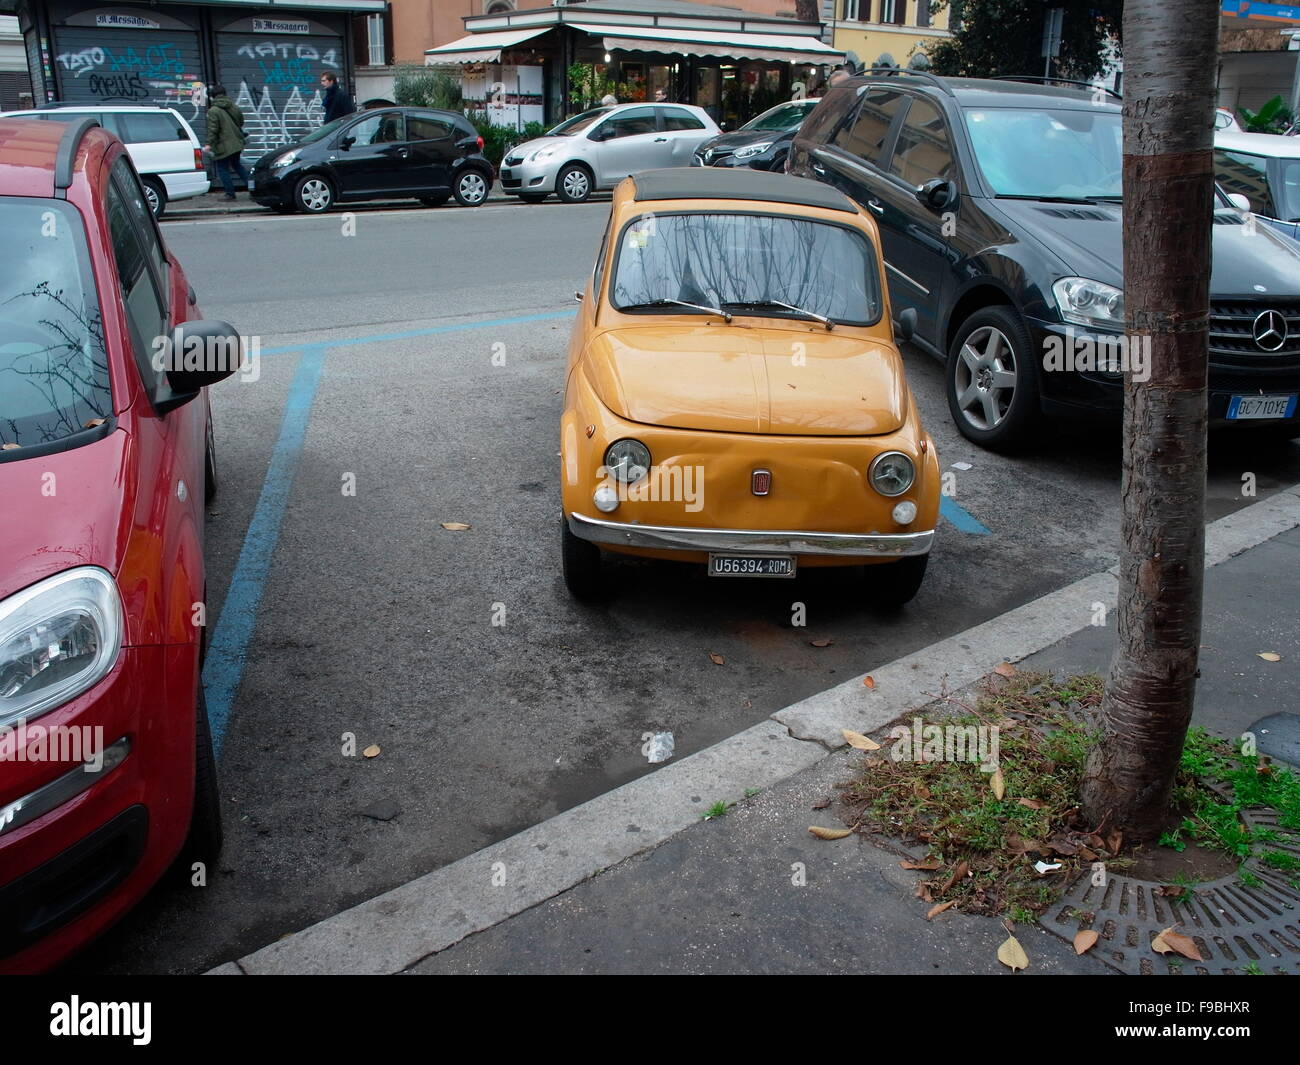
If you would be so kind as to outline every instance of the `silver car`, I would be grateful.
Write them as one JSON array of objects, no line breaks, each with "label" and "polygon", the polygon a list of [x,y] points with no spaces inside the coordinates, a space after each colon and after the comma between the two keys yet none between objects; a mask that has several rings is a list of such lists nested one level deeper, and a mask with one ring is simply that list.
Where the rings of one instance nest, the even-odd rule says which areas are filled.
[{"label": "silver car", "polygon": [[690,165],[695,148],[721,131],[705,111],[693,105],[662,103],[635,103],[594,108],[560,123],[545,135],[512,148],[505,156],[500,174],[503,191],[529,202],[540,202],[553,192],[566,203],[582,203],[595,189],[611,189],[622,179],[643,170]]}]

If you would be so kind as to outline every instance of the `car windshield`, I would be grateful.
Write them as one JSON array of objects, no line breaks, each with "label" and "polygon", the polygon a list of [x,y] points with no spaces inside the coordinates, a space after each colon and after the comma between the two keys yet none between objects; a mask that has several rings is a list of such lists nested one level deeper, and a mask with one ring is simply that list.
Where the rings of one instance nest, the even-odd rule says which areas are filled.
[{"label": "car windshield", "polygon": [[805,103],[787,103],[771,109],[748,122],[740,129],[747,131],[782,131],[798,127],[816,101]]},{"label": "car windshield", "polygon": [[331,136],[342,128],[345,124],[354,119],[356,115],[348,115],[325,124],[299,139],[299,143],[303,144],[316,142]]},{"label": "car windshield", "polygon": [[613,108],[608,107],[600,107],[586,111],[564,121],[549,131],[548,136],[572,136],[587,129]]},{"label": "car windshield", "polygon": [[1244,194],[1249,201],[1251,211],[1264,217],[1292,221],[1300,221],[1300,159],[1271,159],[1250,153],[1216,149],[1214,154],[1216,177],[1228,192]]},{"label": "car windshield", "polygon": [[611,288],[611,301],[617,309],[653,308],[663,313],[683,313],[684,308],[661,301],[676,301],[778,317],[794,316],[783,304],[845,323],[868,324],[878,319],[881,300],[875,255],[864,236],[846,227],[804,219],[758,214],[692,212],[646,215],[629,224],[623,232]]},{"label": "car windshield", "polygon": [[102,318],[86,251],[83,225],[76,210],[52,200],[0,199],[0,228],[7,236],[7,254],[0,258],[0,444],[7,459],[29,446],[57,441],[91,427],[92,422],[112,416],[112,406]]},{"label": "car windshield", "polygon": [[965,120],[980,171],[997,196],[1039,199],[1120,199],[1122,194],[1122,128],[1120,112],[1099,110],[998,108],[965,110]]}]

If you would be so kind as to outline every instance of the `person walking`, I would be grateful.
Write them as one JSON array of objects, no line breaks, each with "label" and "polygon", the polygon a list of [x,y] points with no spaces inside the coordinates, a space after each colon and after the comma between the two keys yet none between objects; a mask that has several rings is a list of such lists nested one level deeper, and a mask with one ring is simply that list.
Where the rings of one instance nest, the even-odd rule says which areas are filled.
[{"label": "person walking", "polygon": [[224,86],[216,85],[209,90],[209,104],[207,118],[207,143],[213,156],[217,173],[225,190],[225,199],[232,201],[236,199],[233,176],[237,173],[247,189],[249,178],[240,157],[246,141],[243,132],[244,117],[241,110],[227,94]]},{"label": "person walking", "polygon": [[353,100],[339,82],[335,73],[327,71],[321,74],[319,81],[323,94],[322,103],[324,110],[324,122],[328,123],[337,119],[353,113],[356,109]]}]

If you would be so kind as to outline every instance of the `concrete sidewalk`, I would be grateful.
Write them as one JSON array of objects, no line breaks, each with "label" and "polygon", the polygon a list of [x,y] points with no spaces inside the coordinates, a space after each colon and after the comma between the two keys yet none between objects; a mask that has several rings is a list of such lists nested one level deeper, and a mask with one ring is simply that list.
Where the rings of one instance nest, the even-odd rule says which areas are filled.
[{"label": "concrete sidewalk", "polygon": [[[861,676],[772,715],[773,719],[381,896],[216,969],[214,973],[727,972],[1007,973],[994,954],[1007,934],[999,920],[945,913],[930,921],[912,891],[917,874],[898,867],[904,852],[878,848],[859,837],[821,842],[808,834],[809,825],[839,826],[828,809],[816,810],[859,758],[843,748],[840,728],[881,735],[894,720],[924,709],[941,692],[966,692],[1003,659],[1059,674],[1106,670],[1113,638],[1117,583],[1114,566],[915,654],[869,670],[876,683],[868,690]],[[1263,751],[1295,761],[1300,684],[1300,605],[1300,487],[1293,487],[1208,525],[1203,658],[1195,720],[1224,737],[1255,729]],[[1035,973],[1103,973],[1115,971],[1096,953],[1077,958],[1070,944],[1035,925],[1015,929]],[[702,813],[719,799],[737,803],[724,817],[702,822]],[[1092,625],[1100,603],[1110,623]],[[1282,660],[1268,663],[1258,653],[1277,652]]]}]

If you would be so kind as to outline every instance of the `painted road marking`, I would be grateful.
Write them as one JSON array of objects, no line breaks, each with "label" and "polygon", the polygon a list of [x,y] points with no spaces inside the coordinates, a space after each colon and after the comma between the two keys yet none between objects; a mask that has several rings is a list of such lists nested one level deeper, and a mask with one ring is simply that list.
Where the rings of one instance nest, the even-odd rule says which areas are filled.
[{"label": "painted road marking", "polygon": [[960,532],[975,535],[990,535],[990,530],[950,497],[941,495],[940,514]]}]

